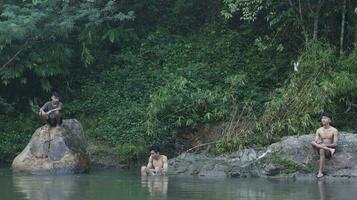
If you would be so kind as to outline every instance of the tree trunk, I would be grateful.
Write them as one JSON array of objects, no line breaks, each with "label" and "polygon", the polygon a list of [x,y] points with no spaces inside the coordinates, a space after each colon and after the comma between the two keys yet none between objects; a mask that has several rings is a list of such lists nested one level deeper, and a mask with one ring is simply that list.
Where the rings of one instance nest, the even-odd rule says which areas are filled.
[{"label": "tree trunk", "polygon": [[313,40],[317,40],[318,28],[319,16],[322,2],[321,4],[321,0],[319,0],[317,6],[316,10],[314,14],[314,19],[313,34]]},{"label": "tree trunk", "polygon": [[314,18],[314,25],[313,36],[313,40],[316,40],[317,39],[318,27],[318,15],[315,15]]},{"label": "tree trunk", "polygon": [[302,33],[304,37],[305,40],[305,44],[307,44],[309,40],[309,35],[307,29],[307,28],[304,23],[303,15],[302,10],[301,0],[298,0],[298,4],[299,5],[295,6],[292,0],[288,0],[289,3],[292,9],[296,19],[299,23],[301,30],[302,28]]},{"label": "tree trunk", "polygon": [[345,23],[346,7],[346,1],[348,0],[344,0],[342,10],[341,28],[340,43],[340,48],[339,55],[341,56],[343,53],[343,49],[344,37],[345,27]]},{"label": "tree trunk", "polygon": [[303,32],[305,39],[305,44],[308,44],[309,38],[308,33],[304,25],[303,24],[303,20],[301,1],[299,0],[299,13],[300,19],[302,26]]}]

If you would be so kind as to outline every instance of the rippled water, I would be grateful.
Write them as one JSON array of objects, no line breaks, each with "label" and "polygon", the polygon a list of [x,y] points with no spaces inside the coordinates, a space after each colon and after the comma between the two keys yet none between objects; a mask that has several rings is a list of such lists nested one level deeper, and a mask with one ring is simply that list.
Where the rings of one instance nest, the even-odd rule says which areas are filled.
[{"label": "rippled water", "polygon": [[351,179],[328,181],[307,180],[301,181],[273,180],[269,180],[261,178],[241,179],[210,178],[198,177],[177,177],[173,176],[165,177],[153,177],[141,178],[138,173],[133,173],[118,171],[111,171],[93,172],[89,174],[79,175],[45,176],[35,176],[13,175],[9,169],[0,169],[0,200],[20,200],[24,199],[43,200],[105,200],[117,199],[130,200],[158,199],[181,200],[196,200],[200,199],[211,200],[221,199],[226,200],[240,199],[239,200],[251,199],[258,200],[262,199],[267,200],[283,199],[300,200],[326,200],[330,199],[347,200],[357,200],[357,180]]}]

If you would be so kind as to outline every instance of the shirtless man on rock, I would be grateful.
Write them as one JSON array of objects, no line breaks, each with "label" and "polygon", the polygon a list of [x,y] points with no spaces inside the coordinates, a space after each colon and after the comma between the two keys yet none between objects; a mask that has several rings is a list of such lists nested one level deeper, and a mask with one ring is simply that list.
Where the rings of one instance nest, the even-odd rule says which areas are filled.
[{"label": "shirtless man on rock", "polygon": [[332,158],[333,154],[335,153],[335,149],[337,145],[338,139],[338,130],[330,125],[332,118],[332,117],[331,113],[326,112],[322,115],[321,120],[321,122],[323,126],[318,129],[317,129],[314,141],[311,142],[311,144],[317,151],[320,157],[319,164],[319,170],[317,176],[319,178],[324,176],[323,172],[324,164],[325,166],[325,161],[326,157],[328,159]]}]

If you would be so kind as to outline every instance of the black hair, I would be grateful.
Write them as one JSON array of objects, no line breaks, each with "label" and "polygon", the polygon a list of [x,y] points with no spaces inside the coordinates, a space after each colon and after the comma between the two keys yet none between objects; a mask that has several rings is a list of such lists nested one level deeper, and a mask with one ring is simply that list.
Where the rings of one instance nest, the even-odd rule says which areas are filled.
[{"label": "black hair", "polygon": [[150,147],[150,151],[154,151],[156,153],[160,152],[160,148],[158,144],[155,144]]},{"label": "black hair", "polygon": [[324,117],[323,116],[330,118],[332,121],[332,113],[328,111],[326,111],[320,116]]},{"label": "black hair", "polygon": [[60,94],[56,91],[53,91],[52,94],[52,96],[59,98],[60,98]]}]

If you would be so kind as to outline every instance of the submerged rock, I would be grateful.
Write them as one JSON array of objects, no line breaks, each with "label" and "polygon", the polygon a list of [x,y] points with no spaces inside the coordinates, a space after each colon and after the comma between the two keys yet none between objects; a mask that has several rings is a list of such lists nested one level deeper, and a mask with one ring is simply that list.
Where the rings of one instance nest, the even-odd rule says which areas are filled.
[{"label": "submerged rock", "polygon": [[63,120],[62,127],[49,129],[45,126],[38,128],[33,135],[30,141],[23,151],[13,160],[12,167],[13,171],[18,172],[22,172],[34,174],[63,174],[82,173],[88,171],[90,166],[90,160],[86,150],[87,145],[84,138],[83,129],[80,123],[76,119]]},{"label": "submerged rock", "polygon": [[[230,154],[216,157],[205,155],[186,153],[179,156],[169,161],[170,168],[170,173],[175,174],[206,176],[250,177],[269,176],[295,175],[298,176],[310,176],[316,173],[318,168],[318,162],[319,158],[317,152],[311,147],[310,143],[313,139],[315,135],[303,135],[301,136],[294,136],[284,137],[281,141],[260,149],[245,149],[234,152]],[[357,177],[357,134],[345,133],[340,133],[338,146],[332,159],[326,159],[325,171],[327,175],[335,177]]]}]

